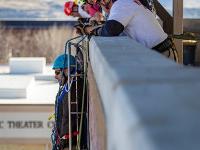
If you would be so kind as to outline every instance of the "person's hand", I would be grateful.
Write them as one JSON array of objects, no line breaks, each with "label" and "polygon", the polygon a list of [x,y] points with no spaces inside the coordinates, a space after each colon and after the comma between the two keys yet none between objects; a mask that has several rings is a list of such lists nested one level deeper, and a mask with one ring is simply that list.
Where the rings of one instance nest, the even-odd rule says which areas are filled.
[{"label": "person's hand", "polygon": [[84,31],[86,35],[90,35],[94,29],[94,27],[92,26],[85,26],[84,29]]},{"label": "person's hand", "polygon": [[84,32],[84,28],[83,24],[78,24],[74,26],[76,29],[76,33],[82,35],[86,34]]},{"label": "person's hand", "polygon": [[89,25],[79,24],[74,26],[76,29],[76,33],[82,35],[90,35],[94,29],[94,27]]},{"label": "person's hand", "polygon": [[95,21],[99,22],[104,20],[104,17],[101,12],[96,12],[94,16],[90,18],[90,22],[95,20]]}]

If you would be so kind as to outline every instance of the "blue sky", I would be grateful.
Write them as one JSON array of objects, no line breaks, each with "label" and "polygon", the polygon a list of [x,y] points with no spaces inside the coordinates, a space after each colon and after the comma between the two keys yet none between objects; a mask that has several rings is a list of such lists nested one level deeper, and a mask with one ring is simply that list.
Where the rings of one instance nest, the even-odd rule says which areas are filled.
[{"label": "blue sky", "polygon": [[165,7],[170,8],[171,8],[172,4],[172,0],[159,0],[159,2],[165,6]]},{"label": "blue sky", "polygon": [[[200,0],[184,0],[184,8],[200,8]],[[173,0],[159,0],[163,5],[169,9],[170,8],[172,8],[172,4]]]},{"label": "blue sky", "polygon": [[[199,20],[200,16],[200,0],[184,0],[184,18],[198,18]],[[171,13],[172,11],[172,6],[173,8],[172,2],[173,4],[173,0],[159,0],[162,5]]]}]

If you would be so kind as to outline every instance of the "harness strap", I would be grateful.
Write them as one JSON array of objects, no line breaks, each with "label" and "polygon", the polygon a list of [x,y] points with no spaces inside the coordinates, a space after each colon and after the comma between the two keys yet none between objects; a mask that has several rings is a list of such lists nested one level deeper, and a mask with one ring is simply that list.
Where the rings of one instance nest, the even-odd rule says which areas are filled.
[{"label": "harness strap", "polygon": [[[70,138],[70,134],[68,134],[64,135],[61,139],[65,139],[66,140]],[[75,131],[72,133],[72,137],[77,136],[79,133],[79,131]]]},{"label": "harness strap", "polygon": [[168,58],[170,55],[171,51],[172,51],[174,58],[175,61],[178,62],[178,53],[173,41],[172,38],[169,37],[162,42],[156,46],[151,49],[155,50],[160,53],[165,53],[163,52],[169,51],[169,55]]},{"label": "harness strap", "polygon": [[164,41],[152,48],[153,49],[161,53],[162,53],[169,50],[172,46],[173,42],[172,44],[172,39],[170,38],[165,39]]}]

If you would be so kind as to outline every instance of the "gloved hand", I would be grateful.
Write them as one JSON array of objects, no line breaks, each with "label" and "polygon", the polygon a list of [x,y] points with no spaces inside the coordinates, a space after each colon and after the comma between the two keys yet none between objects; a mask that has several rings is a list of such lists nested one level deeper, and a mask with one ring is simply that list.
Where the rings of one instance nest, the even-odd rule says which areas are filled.
[{"label": "gloved hand", "polygon": [[78,24],[74,26],[76,28],[76,32],[81,35],[90,35],[90,30],[87,29],[90,28],[94,28],[89,24]]},{"label": "gloved hand", "polygon": [[80,24],[84,24],[89,23],[90,19],[91,18],[78,18],[79,25]]},{"label": "gloved hand", "polygon": [[93,26],[97,26],[102,25],[106,22],[105,21],[101,21],[92,20],[91,19],[89,23]]},{"label": "gloved hand", "polygon": [[74,26],[76,29],[77,34],[84,35],[96,35],[96,33],[95,33],[97,28],[99,28],[106,22],[104,21],[99,21],[99,22],[95,20],[89,20],[89,18],[79,18],[78,21],[80,23]]},{"label": "gloved hand", "polygon": [[85,35],[84,28],[84,24],[78,24],[74,26],[76,29],[76,33],[81,35]]}]

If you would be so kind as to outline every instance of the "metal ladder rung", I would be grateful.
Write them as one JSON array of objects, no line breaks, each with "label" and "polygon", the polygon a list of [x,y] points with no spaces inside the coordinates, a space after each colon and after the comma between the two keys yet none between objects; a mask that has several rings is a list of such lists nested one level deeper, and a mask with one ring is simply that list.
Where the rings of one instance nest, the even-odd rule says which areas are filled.
[{"label": "metal ladder rung", "polygon": [[80,112],[71,112],[72,115],[77,114],[83,114]]},{"label": "metal ladder rung", "polygon": [[71,102],[71,104],[77,104],[77,102]]},{"label": "metal ladder rung", "polygon": [[69,75],[72,77],[80,77],[85,75],[83,74],[77,74],[73,75]]}]

